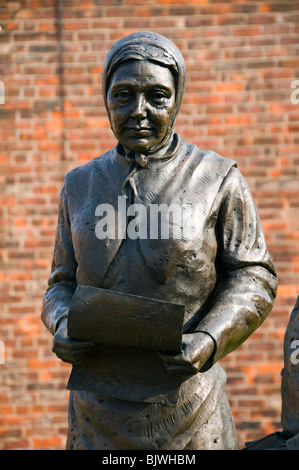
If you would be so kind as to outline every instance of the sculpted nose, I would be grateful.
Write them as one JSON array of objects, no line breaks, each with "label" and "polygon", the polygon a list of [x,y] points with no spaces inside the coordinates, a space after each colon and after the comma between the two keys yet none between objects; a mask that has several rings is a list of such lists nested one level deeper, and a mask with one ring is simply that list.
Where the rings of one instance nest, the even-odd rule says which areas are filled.
[{"label": "sculpted nose", "polygon": [[146,117],[146,102],[143,96],[140,94],[141,95],[137,95],[132,105],[131,112],[131,117],[139,119]]}]

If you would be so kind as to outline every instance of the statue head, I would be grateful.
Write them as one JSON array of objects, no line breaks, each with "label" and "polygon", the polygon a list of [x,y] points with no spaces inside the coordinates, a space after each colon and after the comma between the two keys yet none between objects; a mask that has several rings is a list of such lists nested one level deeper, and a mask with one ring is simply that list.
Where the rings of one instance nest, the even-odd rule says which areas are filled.
[{"label": "statue head", "polygon": [[146,154],[155,152],[169,140],[173,132],[174,123],[181,104],[185,85],[185,63],[181,53],[172,41],[158,34],[149,32],[138,32],[125,37],[116,42],[108,53],[104,63],[102,78],[102,87],[105,104],[112,129],[117,139],[127,150]]}]

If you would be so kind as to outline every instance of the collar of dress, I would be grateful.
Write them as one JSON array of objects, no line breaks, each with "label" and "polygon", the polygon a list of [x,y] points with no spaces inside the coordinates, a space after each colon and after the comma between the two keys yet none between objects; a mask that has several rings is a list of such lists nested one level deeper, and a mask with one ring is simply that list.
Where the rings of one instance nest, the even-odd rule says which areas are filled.
[{"label": "collar of dress", "polygon": [[145,154],[138,153],[132,152],[126,153],[124,148],[119,142],[116,148],[116,157],[128,160],[131,163],[135,164],[137,168],[144,168],[153,163],[164,162],[174,157],[177,153],[181,145],[181,139],[178,133],[172,133],[169,139],[160,147],[156,151]]}]

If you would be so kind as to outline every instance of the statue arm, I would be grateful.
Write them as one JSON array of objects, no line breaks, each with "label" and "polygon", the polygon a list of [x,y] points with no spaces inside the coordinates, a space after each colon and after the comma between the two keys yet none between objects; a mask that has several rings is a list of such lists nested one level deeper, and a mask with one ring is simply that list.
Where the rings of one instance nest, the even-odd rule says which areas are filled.
[{"label": "statue arm", "polygon": [[77,286],[76,279],[76,274],[77,264],[75,258],[72,240],[65,191],[64,187],[61,192],[59,203],[59,212],[54,251],[53,257],[51,274],[48,280],[48,288],[43,299],[43,306],[41,318],[48,330],[54,335],[61,320],[67,317],[69,305]]},{"label": "statue arm", "polygon": [[220,359],[241,345],[263,322],[271,310],[276,295],[277,283],[277,278],[272,260],[267,249],[261,224],[253,198],[245,181],[237,169],[233,168],[224,183],[221,191],[222,197],[222,202],[217,225],[218,251],[217,262],[219,281],[209,304],[208,312],[199,323],[195,331],[206,333],[214,342],[214,352],[202,370],[207,370]]}]

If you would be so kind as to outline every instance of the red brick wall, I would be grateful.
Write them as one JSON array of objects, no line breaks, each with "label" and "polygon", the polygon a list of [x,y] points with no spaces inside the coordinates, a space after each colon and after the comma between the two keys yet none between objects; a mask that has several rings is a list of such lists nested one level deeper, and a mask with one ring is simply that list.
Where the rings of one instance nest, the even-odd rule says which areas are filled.
[{"label": "red brick wall", "polygon": [[210,148],[225,156],[235,159],[246,178],[255,198],[279,277],[278,296],[272,313],[256,333],[242,346],[221,362],[228,375],[227,391],[234,415],[241,446],[247,440],[257,438],[280,428],[280,373],[282,366],[282,342],[289,316],[299,291],[298,275],[299,269],[299,104],[291,103],[292,81],[299,78],[299,4],[297,0],[233,1],[185,0],[30,0],[2,0],[0,4],[1,46],[0,77],[5,86],[5,104],[0,105],[1,220],[0,224],[1,264],[0,278],[1,286],[0,344],[5,347],[5,364],[0,364],[0,449],[64,449],[67,424],[67,394],[65,386],[70,367],[59,362],[51,352],[51,337],[40,322],[41,302],[50,268],[57,215],[58,195],[67,171],[101,154],[116,143],[109,128],[101,95],[100,72],[106,52],[116,39],[139,29],[153,30],[169,37],[179,46],[185,56],[188,72],[187,89],[176,128],[183,138],[203,148]]}]

